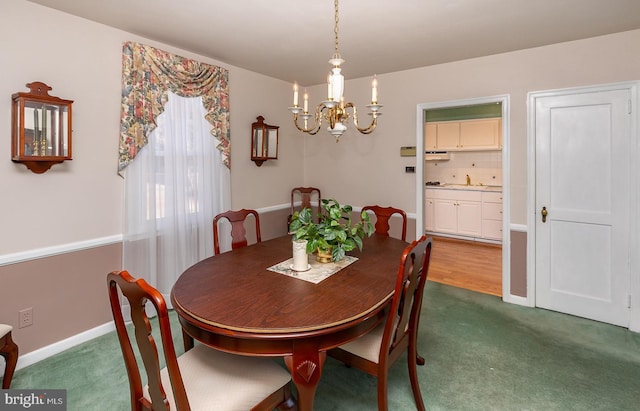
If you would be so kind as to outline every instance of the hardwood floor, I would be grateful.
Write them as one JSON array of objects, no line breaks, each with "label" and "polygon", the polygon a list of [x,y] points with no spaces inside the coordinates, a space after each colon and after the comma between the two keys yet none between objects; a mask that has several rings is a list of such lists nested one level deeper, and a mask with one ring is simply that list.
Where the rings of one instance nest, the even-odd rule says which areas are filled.
[{"label": "hardwood floor", "polygon": [[434,236],[432,253],[428,277],[429,280],[496,296],[502,296],[502,246],[496,245]]}]

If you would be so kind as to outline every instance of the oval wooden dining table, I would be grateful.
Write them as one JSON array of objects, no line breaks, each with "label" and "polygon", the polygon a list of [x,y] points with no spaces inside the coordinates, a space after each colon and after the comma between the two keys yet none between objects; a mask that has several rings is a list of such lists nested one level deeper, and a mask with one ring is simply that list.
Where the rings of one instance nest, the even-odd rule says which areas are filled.
[{"label": "oval wooden dining table", "polygon": [[384,318],[385,309],[393,293],[400,257],[408,243],[383,235],[375,234],[365,240],[363,250],[349,253],[356,261],[317,284],[267,269],[292,257],[292,240],[289,235],[210,257],[197,263],[185,271],[178,279],[171,292],[171,300],[184,331],[193,338],[216,349],[237,354],[256,356],[282,356],[298,392],[298,407],[300,411],[312,411],[315,392],[321,376],[327,350],[353,340],[371,329]]}]

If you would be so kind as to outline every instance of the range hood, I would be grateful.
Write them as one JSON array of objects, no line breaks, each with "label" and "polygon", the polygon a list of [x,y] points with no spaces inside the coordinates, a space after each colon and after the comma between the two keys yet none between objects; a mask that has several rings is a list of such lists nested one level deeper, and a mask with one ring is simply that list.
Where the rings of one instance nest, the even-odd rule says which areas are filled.
[{"label": "range hood", "polygon": [[447,161],[451,158],[450,157],[449,153],[445,151],[425,151],[425,161]]}]

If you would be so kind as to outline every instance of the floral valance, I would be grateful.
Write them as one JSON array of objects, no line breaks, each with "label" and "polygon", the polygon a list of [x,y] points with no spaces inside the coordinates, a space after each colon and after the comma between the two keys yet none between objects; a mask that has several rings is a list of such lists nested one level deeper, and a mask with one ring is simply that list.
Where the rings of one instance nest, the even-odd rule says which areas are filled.
[{"label": "floral valance", "polygon": [[207,113],[205,118],[211,125],[211,134],[219,140],[217,147],[221,152],[224,164],[230,168],[230,143],[228,81],[228,70],[182,57],[148,46],[132,42],[125,42],[123,46],[122,65],[122,106],[118,171],[121,172],[135,157],[141,148],[146,145],[150,134],[156,126],[155,118],[163,112],[169,91],[183,97],[202,97],[203,104]]}]

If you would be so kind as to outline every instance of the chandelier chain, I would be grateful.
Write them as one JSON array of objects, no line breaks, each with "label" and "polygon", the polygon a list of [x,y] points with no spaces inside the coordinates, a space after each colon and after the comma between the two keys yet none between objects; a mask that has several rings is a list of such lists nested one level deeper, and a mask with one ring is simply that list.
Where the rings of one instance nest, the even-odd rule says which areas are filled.
[{"label": "chandelier chain", "polygon": [[[320,129],[324,119],[328,124],[328,132],[335,137],[337,142],[347,128],[346,124],[351,117],[356,130],[363,134],[369,134],[375,130],[382,105],[378,104],[377,81],[374,74],[371,92],[371,104],[366,105],[372,118],[368,126],[360,126],[358,119],[358,112],[356,106],[351,102],[345,102],[344,95],[344,77],[341,73],[341,65],[344,61],[339,54],[339,0],[334,0],[334,22],[335,50],[329,61],[332,67],[327,80],[327,99],[316,106],[315,110],[310,112],[308,108],[308,95],[305,89],[304,98],[304,103],[301,108],[298,104],[298,84],[294,82],[293,106],[289,108],[293,115],[293,123],[298,130],[311,135],[316,134]],[[298,118],[303,119],[303,125],[298,124]],[[352,115],[347,111],[351,109]]]},{"label": "chandelier chain", "polygon": [[338,42],[339,44],[338,35],[338,27],[339,19],[338,4],[338,0],[334,0],[335,18],[335,24],[334,28],[335,38],[335,54],[339,54],[338,49]]}]

